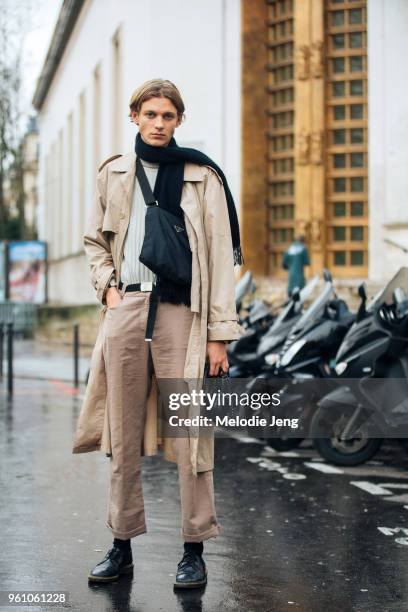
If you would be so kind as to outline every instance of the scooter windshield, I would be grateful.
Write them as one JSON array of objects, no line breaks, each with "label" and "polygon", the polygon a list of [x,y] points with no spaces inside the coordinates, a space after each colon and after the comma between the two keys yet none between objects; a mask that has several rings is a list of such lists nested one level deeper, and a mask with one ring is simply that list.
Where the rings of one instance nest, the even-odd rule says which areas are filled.
[{"label": "scooter windshield", "polygon": [[[310,280],[304,288],[300,291],[299,295],[299,299],[297,303],[300,307],[309,298],[318,284],[319,280],[319,276],[317,275]],[[293,309],[294,305],[293,299],[290,299],[286,306],[284,307],[276,318],[268,333],[273,333],[277,329],[278,329],[282,322],[286,320],[286,319]]]},{"label": "scooter windshield", "polygon": [[393,303],[393,293],[395,289],[400,288],[408,295],[408,267],[402,267],[381,291],[375,296],[367,307],[367,311],[373,311],[376,306],[384,303],[389,305]]},{"label": "scooter windshield", "polygon": [[314,290],[317,286],[319,282],[319,276],[315,275],[306,285],[300,292],[300,300],[303,304],[311,296]]},{"label": "scooter windshield", "polygon": [[333,286],[332,282],[326,282],[320,294],[309,307],[306,311],[301,317],[291,330],[291,335],[296,333],[300,330],[311,320],[322,310],[327,302],[334,294]]},{"label": "scooter windshield", "polygon": [[236,303],[239,303],[245,295],[249,292],[253,290],[253,279],[251,271],[248,270],[238,281],[235,286],[235,299]]}]

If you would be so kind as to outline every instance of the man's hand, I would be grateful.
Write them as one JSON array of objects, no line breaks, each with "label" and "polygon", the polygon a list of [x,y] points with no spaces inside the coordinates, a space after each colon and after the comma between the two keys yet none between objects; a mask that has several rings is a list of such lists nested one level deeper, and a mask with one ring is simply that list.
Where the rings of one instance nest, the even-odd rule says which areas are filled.
[{"label": "man's hand", "polygon": [[107,308],[114,307],[118,305],[121,302],[122,298],[119,292],[116,287],[109,287],[106,293],[106,300]]},{"label": "man's hand", "polygon": [[226,344],[222,341],[207,341],[207,348],[206,355],[208,358],[210,367],[209,370],[209,376],[218,376],[220,369],[225,373],[227,373],[229,369],[229,365],[227,357],[226,348]]}]

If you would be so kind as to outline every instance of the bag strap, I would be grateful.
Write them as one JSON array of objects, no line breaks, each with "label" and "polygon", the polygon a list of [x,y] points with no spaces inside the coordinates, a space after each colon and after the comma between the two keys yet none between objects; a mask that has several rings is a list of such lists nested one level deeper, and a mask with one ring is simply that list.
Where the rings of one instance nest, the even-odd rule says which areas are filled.
[{"label": "bag strap", "polygon": [[137,157],[136,162],[136,176],[138,180],[143,196],[146,206],[159,205],[151,189],[149,182],[142,164],[139,157]]}]

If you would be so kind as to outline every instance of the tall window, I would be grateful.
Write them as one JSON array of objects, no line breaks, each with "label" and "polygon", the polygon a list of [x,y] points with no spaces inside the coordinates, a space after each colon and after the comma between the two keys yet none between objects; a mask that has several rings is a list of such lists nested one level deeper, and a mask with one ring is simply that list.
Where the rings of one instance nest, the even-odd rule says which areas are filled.
[{"label": "tall window", "polygon": [[121,145],[121,131],[122,119],[121,114],[123,110],[122,107],[122,83],[121,48],[121,41],[120,28],[112,38],[112,118],[111,122],[112,130],[112,154],[115,154],[119,152]]},{"label": "tall window", "polygon": [[71,112],[68,118],[67,133],[67,153],[66,176],[66,218],[65,231],[66,236],[65,239],[65,252],[68,254],[72,252],[72,233],[73,201],[73,116]]},{"label": "tall window", "polygon": [[294,64],[293,55],[294,41],[293,0],[268,0],[269,9],[268,30],[268,86],[269,102],[267,111],[268,119],[268,204],[267,209],[268,213],[269,247],[268,271],[271,273],[280,268],[282,253],[294,238],[294,103]]},{"label": "tall window", "polygon": [[100,136],[102,127],[101,124],[101,77],[100,64],[95,69],[93,75],[93,171],[96,172],[101,162],[101,153],[100,146],[101,140]]},{"label": "tall window", "polygon": [[49,178],[49,205],[47,223],[49,230],[48,236],[50,252],[49,253],[51,259],[55,259],[57,256],[57,226],[58,204],[58,168],[57,147],[57,143],[55,140],[50,148],[50,154],[49,167],[50,171]]},{"label": "tall window", "polygon": [[65,229],[63,225],[64,201],[64,191],[66,183],[66,180],[64,176],[64,138],[63,129],[61,128],[58,134],[57,181],[57,191],[56,208],[57,212],[56,219],[56,231],[55,235],[56,247],[56,254],[57,258],[63,256],[63,238]]},{"label": "tall window", "polygon": [[78,195],[77,199],[78,205],[78,223],[77,228],[79,243],[82,249],[82,237],[85,230],[84,226],[85,212],[85,162],[86,158],[85,154],[86,138],[85,132],[86,108],[85,92],[82,92],[79,99],[78,126]]},{"label": "tall window", "polygon": [[327,214],[326,237],[327,264],[338,275],[365,275],[367,270],[368,228],[367,145],[367,61],[366,38],[366,1],[354,0],[343,1],[335,0],[325,0],[326,60],[326,123],[327,127],[326,140],[326,210]]},{"label": "tall window", "polygon": [[45,156],[45,161],[44,188],[43,192],[45,197],[44,202],[44,225],[43,229],[45,240],[49,243],[51,239],[50,229],[51,229],[50,225],[51,221],[50,217],[52,197],[51,186],[51,157],[50,152]]}]

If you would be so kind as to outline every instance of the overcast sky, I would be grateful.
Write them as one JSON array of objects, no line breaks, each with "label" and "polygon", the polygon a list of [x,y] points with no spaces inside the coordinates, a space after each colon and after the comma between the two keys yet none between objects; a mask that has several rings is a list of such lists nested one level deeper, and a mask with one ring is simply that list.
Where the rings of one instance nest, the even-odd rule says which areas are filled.
[{"label": "overcast sky", "polygon": [[26,116],[35,112],[32,106],[31,101],[35,90],[37,79],[40,73],[49,45],[63,0],[32,0],[33,12],[30,30],[25,38],[23,51],[22,72],[23,85],[22,94],[22,112]]}]

